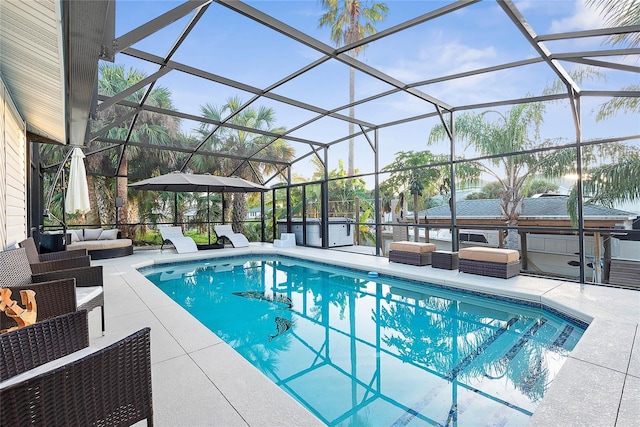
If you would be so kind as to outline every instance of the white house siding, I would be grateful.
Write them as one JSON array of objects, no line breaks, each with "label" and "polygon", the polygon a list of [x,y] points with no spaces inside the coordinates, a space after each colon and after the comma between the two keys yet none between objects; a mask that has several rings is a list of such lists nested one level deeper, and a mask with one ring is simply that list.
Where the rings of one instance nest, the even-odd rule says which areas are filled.
[{"label": "white house siding", "polygon": [[0,210],[0,249],[12,248],[27,235],[26,148],[25,122],[20,116],[15,107],[6,88],[0,78],[0,199],[1,203]]}]

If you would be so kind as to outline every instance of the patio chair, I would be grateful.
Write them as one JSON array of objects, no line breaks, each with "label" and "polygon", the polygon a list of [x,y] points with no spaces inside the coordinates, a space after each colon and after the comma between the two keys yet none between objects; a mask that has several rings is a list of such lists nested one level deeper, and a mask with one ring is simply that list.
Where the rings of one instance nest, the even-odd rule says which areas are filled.
[{"label": "patio chair", "polygon": [[[75,279],[76,310],[84,309],[91,310],[97,307],[101,307],[101,319],[103,335],[105,330],[104,296],[103,279],[103,266],[78,267],[61,270],[53,270],[41,273],[33,273],[24,248],[20,248],[0,252],[0,287],[7,287],[13,289],[30,289],[27,285],[63,279]],[[44,297],[36,295],[39,308]]]},{"label": "patio chair", "polygon": [[27,257],[31,266],[32,272],[36,274],[54,270],[61,270],[80,267],[89,267],[91,259],[86,249],[81,249],[39,254],[34,241],[32,237],[30,237],[19,243],[20,247],[25,249]]},{"label": "patio chair", "polygon": [[[25,290],[32,290],[36,293],[37,311],[36,321],[43,321],[64,314],[76,311],[77,304],[76,295],[75,279],[71,278],[69,279],[64,279],[18,286],[0,286],[5,287],[11,290],[13,299],[19,298],[20,291]],[[4,313],[0,313],[0,330],[11,328],[16,326],[16,321],[8,316]]]},{"label": "patio chair", "polygon": [[216,234],[218,239],[225,238],[236,248],[249,246],[249,242],[247,238],[244,234],[240,233],[235,233],[230,225],[221,224],[223,225],[215,225],[214,230]]},{"label": "patio chair", "polygon": [[158,229],[159,230],[163,240],[161,247],[161,251],[165,243],[172,243],[178,253],[184,253],[197,252],[198,250],[196,243],[192,238],[184,235],[180,226],[159,226]]},{"label": "patio chair", "polygon": [[150,427],[153,423],[152,390],[150,354],[150,331],[148,327],[101,349],[89,347],[88,320],[86,310],[81,310],[43,321],[0,335],[0,411],[3,425],[21,426],[26,425],[130,425],[145,419]]}]

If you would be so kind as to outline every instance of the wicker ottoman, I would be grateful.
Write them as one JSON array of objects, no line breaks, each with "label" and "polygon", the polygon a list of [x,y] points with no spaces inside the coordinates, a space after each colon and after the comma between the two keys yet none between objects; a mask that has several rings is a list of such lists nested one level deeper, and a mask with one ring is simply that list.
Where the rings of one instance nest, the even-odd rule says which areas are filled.
[{"label": "wicker ottoman", "polygon": [[458,252],[446,251],[434,251],[432,254],[432,267],[435,268],[450,270],[458,270]]},{"label": "wicker ottoman", "polygon": [[419,266],[423,266],[430,265],[432,260],[432,253],[436,247],[434,244],[417,242],[403,241],[390,243],[389,261]]},{"label": "wicker ottoman", "polygon": [[520,268],[519,252],[515,250],[481,247],[472,247],[459,250],[459,264],[458,268],[460,272],[500,278],[504,279],[513,277],[519,274]]}]

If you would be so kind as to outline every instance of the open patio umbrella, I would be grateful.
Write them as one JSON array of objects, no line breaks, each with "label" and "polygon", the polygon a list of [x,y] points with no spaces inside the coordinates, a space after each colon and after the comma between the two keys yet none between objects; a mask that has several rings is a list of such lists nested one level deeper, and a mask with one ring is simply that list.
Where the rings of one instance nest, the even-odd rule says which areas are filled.
[{"label": "open patio umbrella", "polygon": [[259,184],[235,176],[229,177],[225,177],[208,174],[194,174],[178,172],[174,172],[129,184],[129,187],[135,188],[141,190],[149,190],[175,192],[239,192],[243,193],[252,192],[265,192],[269,190],[268,188]]},{"label": "open patio umbrella", "polygon": [[[141,190],[147,190],[173,192],[192,192],[223,193],[227,192],[236,193],[265,192],[270,189],[264,186],[239,177],[225,177],[208,174],[196,174],[177,172],[171,172],[171,173],[139,181],[127,186]],[[207,219],[209,222],[209,210],[207,213]],[[173,202],[177,205],[177,199]]]},{"label": "open patio umbrella", "polygon": [[84,214],[90,211],[90,204],[86,173],[83,159],[85,158],[81,148],[75,147],[72,151],[69,175],[69,181],[65,201],[65,212],[71,214]]}]

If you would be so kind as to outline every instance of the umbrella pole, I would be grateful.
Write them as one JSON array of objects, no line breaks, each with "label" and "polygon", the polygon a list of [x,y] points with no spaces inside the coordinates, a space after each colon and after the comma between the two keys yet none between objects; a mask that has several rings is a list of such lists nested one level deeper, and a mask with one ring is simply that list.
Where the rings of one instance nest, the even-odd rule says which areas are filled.
[{"label": "umbrella pole", "polygon": [[211,235],[210,230],[211,232],[210,225],[210,193],[208,188],[207,191],[207,224],[208,240],[208,244],[211,244]]},{"label": "umbrella pole", "polygon": [[177,226],[177,192],[174,192],[174,226]]},{"label": "umbrella pole", "polygon": [[63,168],[62,173],[61,189],[62,191],[62,216],[63,236],[63,240],[64,241],[66,246],[66,235],[67,231],[66,216],[66,197],[65,192],[66,194],[65,181],[65,175],[64,170]]}]

